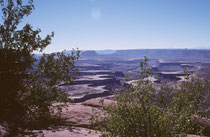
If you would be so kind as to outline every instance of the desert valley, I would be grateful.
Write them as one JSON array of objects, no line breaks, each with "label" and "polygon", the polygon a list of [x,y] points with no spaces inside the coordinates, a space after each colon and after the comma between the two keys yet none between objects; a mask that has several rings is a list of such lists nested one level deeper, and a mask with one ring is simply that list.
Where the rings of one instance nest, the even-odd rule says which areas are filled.
[{"label": "desert valley", "polygon": [[[180,82],[184,80],[185,71],[195,71],[194,76],[199,75],[203,77],[210,77],[210,50],[195,50],[179,49],[175,50],[171,49],[157,50],[148,49],[150,50],[118,50],[113,53],[109,54],[110,50],[98,51],[86,51],[82,52],[81,59],[75,64],[79,70],[80,74],[76,79],[73,84],[67,83],[60,84],[59,86],[64,92],[68,93],[69,96],[74,102],[68,105],[68,110],[62,111],[62,116],[65,120],[65,124],[63,123],[60,125],[55,125],[44,130],[36,130],[32,131],[33,135],[43,136],[70,136],[77,137],[81,136],[96,137],[100,135],[100,132],[96,132],[93,128],[89,120],[94,112],[98,112],[102,111],[102,104],[98,102],[102,99],[104,99],[104,105],[109,105],[112,101],[115,94],[122,90],[125,86],[130,84],[137,79],[140,71],[140,62],[143,61],[145,55],[149,58],[149,67],[155,72],[154,76],[150,78],[156,88],[160,88],[160,83],[166,82],[168,85],[172,85],[174,81]],[[206,103],[207,106],[210,106],[210,99]],[[129,80],[125,80],[127,75],[129,76]],[[28,134],[31,135],[31,130]],[[103,54],[99,53],[103,51]],[[210,123],[204,123],[208,125]]]}]

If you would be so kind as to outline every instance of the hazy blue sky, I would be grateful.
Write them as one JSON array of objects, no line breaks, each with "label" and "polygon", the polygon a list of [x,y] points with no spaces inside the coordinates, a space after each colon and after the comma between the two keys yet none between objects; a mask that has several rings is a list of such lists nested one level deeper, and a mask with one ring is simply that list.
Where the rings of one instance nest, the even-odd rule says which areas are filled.
[{"label": "hazy blue sky", "polygon": [[45,50],[46,52],[59,51],[66,49],[78,48],[82,50],[91,49],[138,49],[145,48],[143,49],[156,48],[210,48],[210,0],[35,0],[35,9],[31,15],[25,19],[23,23],[30,23],[36,28],[42,29],[44,35],[53,31],[55,32],[55,36],[51,45]]}]

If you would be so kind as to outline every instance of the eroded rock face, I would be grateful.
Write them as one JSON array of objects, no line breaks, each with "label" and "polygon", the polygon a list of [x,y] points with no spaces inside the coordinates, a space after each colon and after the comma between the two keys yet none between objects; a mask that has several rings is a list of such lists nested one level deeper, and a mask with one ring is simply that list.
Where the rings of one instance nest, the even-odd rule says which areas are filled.
[{"label": "eroded rock face", "polygon": [[[61,115],[62,122],[52,127],[48,127],[47,129],[35,130],[27,131],[25,132],[29,134],[25,137],[33,136],[37,136],[40,137],[44,136],[45,137],[98,137],[100,136],[100,132],[97,132],[94,130],[91,129],[93,128],[89,119],[94,115],[94,112],[101,112],[103,111],[99,108],[94,107],[86,105],[84,105],[80,103],[69,103],[66,108],[63,108],[60,117]],[[93,101],[95,102],[99,101],[97,100],[98,101]]]},{"label": "eroded rock face", "polygon": [[65,126],[63,127],[57,127],[47,130],[35,130],[34,129],[33,134],[24,136],[27,137],[29,137],[33,135],[33,136],[42,137],[98,137],[100,136],[100,132],[96,132],[96,131],[85,128],[77,127],[69,127]]},{"label": "eroded rock face", "polygon": [[[90,121],[90,118],[97,112],[103,113],[102,106],[106,106],[112,103],[112,100],[108,99],[104,99],[103,104],[103,105],[99,102],[102,98],[94,98],[96,99],[91,99],[86,101],[82,103],[68,103],[66,108],[63,108],[60,117],[61,115],[62,122],[52,127],[48,127],[47,129],[36,130],[26,131],[27,136],[34,136],[43,137],[41,136],[50,137],[99,137],[101,132],[93,130],[94,127]],[[59,103],[55,103],[55,105],[59,105]],[[56,114],[56,109],[55,112]]]},{"label": "eroded rock face", "polygon": [[99,107],[107,106],[111,104],[113,101],[111,100],[100,98],[94,98],[96,99],[91,99],[84,102],[82,104],[86,106]]},{"label": "eroded rock face", "polygon": [[63,118],[65,122],[64,124],[67,125],[75,126],[80,127],[87,127],[91,125],[90,121],[89,120],[92,116],[94,113],[95,112],[101,112],[101,110],[97,108],[92,107],[83,105],[81,104],[69,104],[67,108],[68,109],[63,109],[63,113],[62,111],[61,116]]}]

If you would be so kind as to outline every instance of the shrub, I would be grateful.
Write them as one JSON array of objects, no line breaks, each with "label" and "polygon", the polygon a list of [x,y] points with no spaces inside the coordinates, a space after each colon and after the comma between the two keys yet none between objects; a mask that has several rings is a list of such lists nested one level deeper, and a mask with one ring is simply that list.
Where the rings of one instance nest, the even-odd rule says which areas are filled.
[{"label": "shrub", "polygon": [[141,65],[141,70],[140,74],[139,79],[136,83],[131,85],[123,91],[115,95],[114,103],[104,108],[105,110],[104,114],[99,113],[94,115],[91,120],[92,122],[97,123],[96,129],[102,132],[102,136],[121,137],[168,137],[185,136],[189,133],[194,133],[202,135],[202,131],[206,128],[203,126],[199,125],[192,121],[192,117],[196,116],[207,117],[206,109],[204,105],[205,100],[209,97],[210,90],[206,85],[208,81],[199,77],[194,78],[191,71],[187,73],[184,81],[179,86],[175,82],[173,86],[169,86],[165,83],[162,83],[161,88],[159,91],[155,88],[151,81],[145,78],[153,75],[153,71],[147,67],[148,63],[147,64],[148,58],[147,60],[146,56],[144,61],[140,63]]}]

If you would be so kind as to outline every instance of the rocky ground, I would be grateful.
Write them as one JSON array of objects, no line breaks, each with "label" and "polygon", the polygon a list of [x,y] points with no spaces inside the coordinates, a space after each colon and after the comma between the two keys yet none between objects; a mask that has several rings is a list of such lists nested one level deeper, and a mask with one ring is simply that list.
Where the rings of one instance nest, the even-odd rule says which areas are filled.
[{"label": "rocky ground", "polygon": [[103,98],[94,98],[96,99],[91,99],[82,103],[69,103],[67,107],[68,108],[63,109],[63,111],[61,115],[62,119],[64,119],[65,122],[61,125],[47,128],[47,129],[27,131],[28,133],[29,134],[24,136],[28,137],[32,136],[36,136],[43,137],[41,136],[50,137],[99,137],[101,132],[93,130],[93,125],[91,125],[90,119],[95,112],[102,112],[102,106],[105,106],[113,102],[109,99],[104,99],[103,105],[101,102],[100,104],[100,100]]},{"label": "rocky ground", "polygon": [[[54,136],[61,137],[98,137],[101,135],[99,131],[97,131],[93,130],[93,126],[89,120],[94,113],[97,112],[102,112],[102,107],[111,104],[113,101],[109,99],[103,99],[104,100],[103,104],[99,102],[102,98],[96,98],[83,102],[84,103],[68,104],[68,105],[67,111],[66,109],[62,112],[62,116],[65,120],[66,122],[64,125],[66,126],[61,126],[51,127],[47,129],[43,130],[34,130],[30,132],[32,133],[31,135],[27,135],[26,137],[35,136],[33,135],[41,137],[43,136],[48,137],[56,137]],[[210,121],[199,119],[201,121],[198,123],[202,123],[204,122],[210,125]],[[186,137],[198,137],[200,136],[193,135],[189,135]]]},{"label": "rocky ground", "polygon": [[[109,98],[113,98],[114,97],[110,97],[108,98],[103,98],[104,102],[100,103],[101,98],[96,98],[88,100],[82,103],[69,103],[67,107],[68,108],[63,109],[63,111],[61,115],[65,122],[61,125],[57,125],[49,127],[45,129],[35,130],[31,130],[25,131],[25,133],[24,137],[32,137],[36,136],[41,137],[98,137],[102,134],[98,131],[93,130],[94,124],[93,126],[89,120],[94,113],[97,112],[102,112],[102,106],[110,105],[113,101]],[[5,127],[0,125],[0,137],[4,136],[8,132],[6,128]],[[186,137],[198,137],[200,136],[193,135],[189,135]],[[205,121],[201,119],[201,122],[207,122],[207,124],[210,124],[210,120],[209,122],[205,120]]]},{"label": "rocky ground", "polygon": [[[67,107],[62,110],[61,117],[64,122],[61,124],[46,128],[47,129],[35,130],[31,130],[25,131],[25,137],[33,137],[31,136],[46,137],[99,137],[101,133],[94,130],[93,129],[93,125],[91,125],[90,119],[92,115],[96,112],[102,112],[101,107],[104,105],[109,105],[112,101],[108,99],[105,99],[103,105],[99,102],[102,98],[95,98],[97,99],[92,99],[84,102],[82,103],[69,103]],[[7,129],[3,126],[0,125],[0,137],[4,136],[8,133]]]}]

